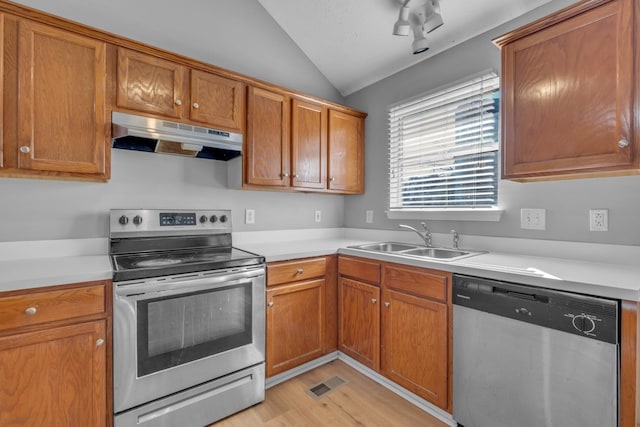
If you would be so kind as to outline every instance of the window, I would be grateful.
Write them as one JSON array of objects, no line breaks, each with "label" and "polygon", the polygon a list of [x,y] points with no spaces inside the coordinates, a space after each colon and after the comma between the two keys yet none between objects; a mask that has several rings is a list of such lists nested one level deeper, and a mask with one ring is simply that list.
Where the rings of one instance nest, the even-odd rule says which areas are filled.
[{"label": "window", "polygon": [[391,212],[438,210],[442,211],[472,209],[496,209],[498,192],[499,78],[495,73],[489,73],[403,102],[390,107],[389,112],[390,185],[389,190]]}]

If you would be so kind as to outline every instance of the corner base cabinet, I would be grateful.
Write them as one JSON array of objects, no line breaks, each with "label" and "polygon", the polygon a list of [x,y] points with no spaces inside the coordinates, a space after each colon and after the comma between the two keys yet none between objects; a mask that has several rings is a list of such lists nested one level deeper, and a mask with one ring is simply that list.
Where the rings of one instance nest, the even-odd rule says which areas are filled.
[{"label": "corner base cabinet", "polygon": [[5,292],[0,295],[0,424],[4,427],[33,426],[111,426],[110,381],[110,295],[109,282],[104,281],[52,287],[28,291]]}]

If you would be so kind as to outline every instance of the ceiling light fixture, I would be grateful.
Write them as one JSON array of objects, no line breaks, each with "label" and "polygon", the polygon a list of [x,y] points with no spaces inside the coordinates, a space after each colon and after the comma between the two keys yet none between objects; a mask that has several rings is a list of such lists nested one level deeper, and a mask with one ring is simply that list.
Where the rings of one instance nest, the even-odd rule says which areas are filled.
[{"label": "ceiling light fixture", "polygon": [[427,0],[411,8],[408,4],[413,0],[405,0],[402,4],[399,14],[399,18],[395,23],[393,29],[393,35],[406,36],[413,30],[414,40],[412,44],[412,50],[415,55],[429,50],[429,46],[426,35],[443,25],[443,20],[440,7],[439,0]]}]

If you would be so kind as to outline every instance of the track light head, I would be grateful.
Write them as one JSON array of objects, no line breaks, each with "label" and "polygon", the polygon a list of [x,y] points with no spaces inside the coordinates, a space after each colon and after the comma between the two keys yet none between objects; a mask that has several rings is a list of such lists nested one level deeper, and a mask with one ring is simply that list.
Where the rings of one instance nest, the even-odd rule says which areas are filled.
[{"label": "track light head", "polygon": [[410,8],[405,6],[401,7],[398,20],[395,22],[393,30],[393,35],[401,36],[405,36],[409,35],[411,28],[410,24],[409,19]]},{"label": "track light head", "polygon": [[423,26],[419,25],[420,26],[414,26],[413,30],[414,34],[414,40],[412,44],[412,50],[414,55],[419,54],[425,52],[429,49],[429,44],[427,39],[425,35],[425,31]]}]

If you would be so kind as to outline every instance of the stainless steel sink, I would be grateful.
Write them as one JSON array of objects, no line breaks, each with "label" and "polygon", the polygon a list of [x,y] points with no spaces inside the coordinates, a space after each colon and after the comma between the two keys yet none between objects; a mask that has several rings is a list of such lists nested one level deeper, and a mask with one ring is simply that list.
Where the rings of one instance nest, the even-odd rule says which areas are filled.
[{"label": "stainless steel sink", "polygon": [[415,245],[392,242],[379,242],[381,243],[368,244],[356,246],[350,248],[368,251],[389,253],[394,255],[415,258],[420,258],[444,261],[454,261],[459,259],[473,256],[482,253],[449,248],[438,248]]},{"label": "stainless steel sink", "polygon": [[368,244],[358,246],[354,246],[354,248],[359,249],[372,251],[379,252],[397,252],[415,249],[419,246],[392,242],[380,242],[382,243]]}]

